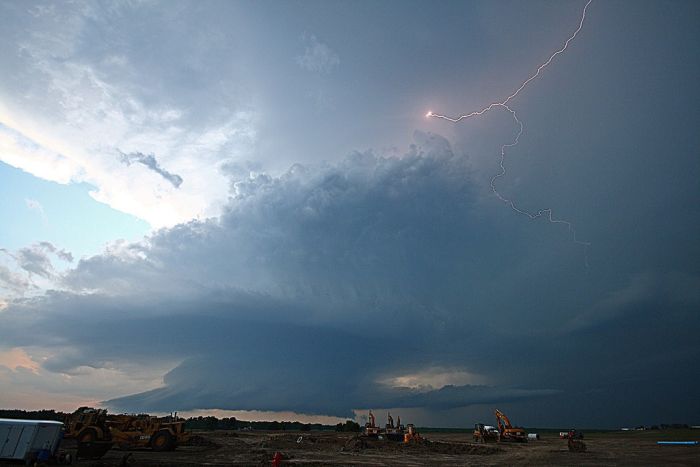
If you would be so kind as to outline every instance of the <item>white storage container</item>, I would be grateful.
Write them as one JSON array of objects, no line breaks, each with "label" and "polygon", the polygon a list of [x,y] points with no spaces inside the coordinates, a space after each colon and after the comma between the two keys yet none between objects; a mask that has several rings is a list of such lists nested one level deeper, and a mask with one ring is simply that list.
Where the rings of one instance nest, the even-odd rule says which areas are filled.
[{"label": "white storage container", "polygon": [[10,419],[0,419],[0,459],[17,460],[34,459],[41,454],[51,456],[55,455],[62,437],[62,423],[55,421],[20,420]]}]

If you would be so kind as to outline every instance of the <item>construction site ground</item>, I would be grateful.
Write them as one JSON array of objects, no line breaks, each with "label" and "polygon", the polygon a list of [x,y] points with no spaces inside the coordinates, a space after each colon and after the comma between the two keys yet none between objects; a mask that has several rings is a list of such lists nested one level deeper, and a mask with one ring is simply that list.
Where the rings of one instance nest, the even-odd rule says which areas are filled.
[{"label": "construction site ground", "polygon": [[338,465],[355,466],[490,465],[589,465],[593,466],[616,465],[700,465],[700,446],[657,446],[657,440],[697,440],[700,436],[699,430],[586,433],[587,453],[569,453],[566,441],[559,439],[556,433],[542,434],[540,440],[524,444],[492,443],[485,445],[471,443],[471,433],[422,433],[428,441],[417,444],[405,444],[383,440],[364,439],[354,434],[330,432],[263,432],[217,431],[195,432],[189,445],[179,447],[175,452],[153,452],[149,450],[120,451],[116,449],[109,451],[101,460],[77,460],[73,465],[90,466],[153,466],[240,465],[244,466],[271,465],[275,451],[284,455],[282,465]]}]

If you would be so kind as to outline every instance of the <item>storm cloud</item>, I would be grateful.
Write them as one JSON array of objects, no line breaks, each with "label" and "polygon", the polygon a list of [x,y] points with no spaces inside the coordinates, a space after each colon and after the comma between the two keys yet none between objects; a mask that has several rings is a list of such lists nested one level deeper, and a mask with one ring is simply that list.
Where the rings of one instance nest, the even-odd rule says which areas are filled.
[{"label": "storm cloud", "polygon": [[[693,330],[700,301],[696,274],[660,270],[603,281],[586,269],[581,248],[562,230],[543,222],[526,222],[502,209],[485,209],[468,156],[456,153],[443,137],[416,133],[417,144],[401,158],[381,158],[369,152],[353,154],[340,163],[315,166],[295,165],[279,177],[253,172],[231,171],[231,197],[223,216],[162,229],[141,242],[115,244],[108,253],[83,259],[61,278],[65,290],[29,300],[12,302],[3,313],[4,323],[0,335],[7,346],[24,346],[44,328],[51,355],[42,364],[46,370],[69,373],[81,367],[108,368],[136,359],[146,365],[174,364],[159,388],[107,401],[107,406],[119,410],[169,411],[173,409],[292,410],[302,413],[347,416],[362,407],[419,407],[442,411],[475,405],[544,400],[565,404],[562,394],[619,402],[622,380],[647,385],[662,373],[666,379],[687,378],[682,367],[698,358]],[[386,383],[417,373],[434,374],[437,367],[476,376],[474,381],[444,381],[427,388]],[[665,339],[673,329],[675,346],[656,348],[651,362],[629,351]],[[623,403],[628,406],[651,395],[642,389]],[[680,385],[673,392],[691,404],[690,395]]]},{"label": "storm cloud", "polygon": [[[384,2],[380,5],[350,2],[260,3],[221,2],[206,8],[187,3],[47,4],[0,3],[0,30],[8,51],[0,56],[7,79],[0,79],[0,159],[35,176],[61,183],[88,183],[91,198],[147,221],[155,229],[139,242],[117,241],[66,269],[49,264],[58,254],[36,244],[39,239],[86,239],[101,219],[88,216],[50,237],[27,237],[30,227],[16,233],[0,264],[0,312],[0,351],[12,365],[0,367],[0,394],[25,396],[28,388],[72,402],[102,400],[113,410],[256,409],[348,416],[355,410],[401,408],[401,417],[425,425],[460,426],[490,419],[495,405],[524,426],[615,427],[699,419],[700,315],[700,179],[697,50],[698,2],[640,2],[632,16],[628,2],[592,2],[582,33],[509,103],[525,127],[516,147],[506,146],[503,175],[494,180],[498,192],[529,213],[550,209],[555,218],[570,221],[588,248],[574,242],[566,225],[525,217],[494,196],[490,182],[500,171],[501,150],[520,130],[503,107],[457,123],[424,117],[429,110],[459,116],[509,96],[573,32],[586,2]],[[22,215],[28,215],[24,199],[40,199],[55,223],[54,206],[72,199],[27,192],[18,197]],[[22,218],[7,210],[4,233]],[[57,398],[33,396],[34,403]]]}]

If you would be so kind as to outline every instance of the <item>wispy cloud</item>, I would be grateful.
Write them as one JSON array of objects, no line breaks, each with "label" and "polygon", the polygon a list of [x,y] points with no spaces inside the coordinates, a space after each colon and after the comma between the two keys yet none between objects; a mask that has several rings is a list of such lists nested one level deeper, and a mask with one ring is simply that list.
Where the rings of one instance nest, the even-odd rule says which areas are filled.
[{"label": "wispy cloud", "polygon": [[[0,292],[3,291],[8,294],[13,295],[23,295],[26,291],[32,287],[32,283],[27,278],[6,266],[0,263]],[[0,302],[3,304],[2,308],[7,308],[7,302],[0,298]]]},{"label": "wispy cloud", "polygon": [[73,258],[72,254],[65,250],[57,248],[51,242],[40,242],[29,247],[19,249],[16,253],[17,262],[20,268],[31,275],[36,275],[47,279],[51,279],[55,277],[56,272],[49,254],[53,254],[62,260],[68,262],[72,262]]},{"label": "wispy cloud", "polygon": [[48,219],[44,210],[42,204],[35,200],[31,199],[25,199],[25,203],[28,208],[35,211],[39,213],[44,224],[44,225],[48,225]]},{"label": "wispy cloud", "polygon": [[146,155],[139,152],[137,152],[126,154],[120,151],[120,161],[128,166],[135,162],[144,165],[149,169],[162,176],[166,180],[172,184],[175,188],[179,188],[183,181],[182,177],[176,174],[171,173],[161,167],[153,154]]},{"label": "wispy cloud", "polygon": [[4,248],[0,248],[3,260],[0,266],[0,291],[4,291],[8,298],[13,297],[20,297],[31,291],[39,292],[43,289],[56,287],[60,280],[60,276],[53,264],[51,254],[61,260],[69,263],[73,262],[73,255],[68,251],[58,248],[51,243],[43,241],[13,252]]}]

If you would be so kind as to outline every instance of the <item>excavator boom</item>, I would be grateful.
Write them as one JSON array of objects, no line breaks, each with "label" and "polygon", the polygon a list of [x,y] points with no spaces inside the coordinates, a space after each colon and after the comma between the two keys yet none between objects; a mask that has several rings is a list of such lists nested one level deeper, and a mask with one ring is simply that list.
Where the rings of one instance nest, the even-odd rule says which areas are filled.
[{"label": "excavator boom", "polygon": [[527,434],[523,428],[517,427],[513,427],[509,419],[504,413],[497,409],[494,412],[497,420],[498,430],[500,434],[500,440],[504,441],[527,442]]},{"label": "excavator boom", "polygon": [[510,421],[506,415],[499,410],[495,408],[495,414],[499,428],[499,432],[502,429],[507,429],[512,428],[512,425]]}]

